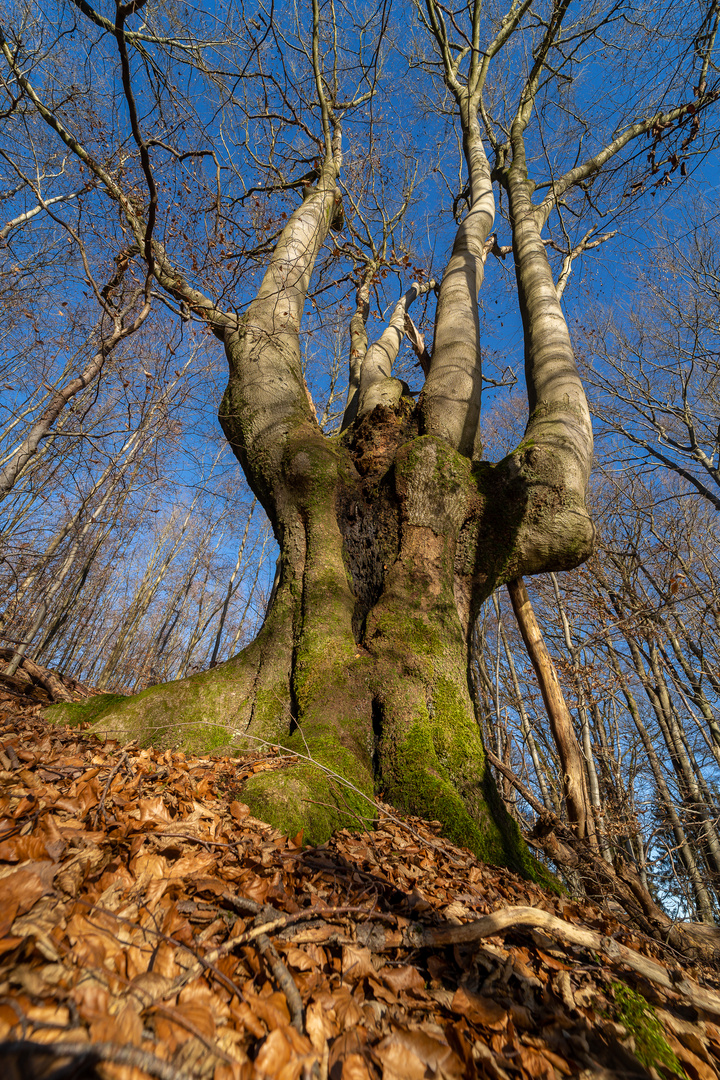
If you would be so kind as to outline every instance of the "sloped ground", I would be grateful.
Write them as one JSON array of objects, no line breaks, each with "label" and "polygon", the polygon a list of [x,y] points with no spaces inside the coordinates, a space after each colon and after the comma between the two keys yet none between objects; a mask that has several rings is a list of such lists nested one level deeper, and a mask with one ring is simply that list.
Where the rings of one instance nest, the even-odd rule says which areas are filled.
[{"label": "sloped ground", "polygon": [[503,870],[478,864],[474,857],[439,838],[427,823],[382,815],[374,833],[343,831],[321,849],[303,849],[301,837],[285,838],[250,816],[242,800],[242,781],[257,770],[288,767],[288,759],[272,753],[239,759],[186,757],[183,753],[121,746],[39,720],[40,705],[20,706],[16,695],[0,696],[0,1076],[11,1078],[111,1077],[120,1080],[249,1080],[253,1078],[344,1080],[426,1080],[463,1077],[514,1078],[683,1076],[696,1080],[720,1077],[720,1001],[711,972],[682,972],[674,956],[594,907],[551,895]]}]

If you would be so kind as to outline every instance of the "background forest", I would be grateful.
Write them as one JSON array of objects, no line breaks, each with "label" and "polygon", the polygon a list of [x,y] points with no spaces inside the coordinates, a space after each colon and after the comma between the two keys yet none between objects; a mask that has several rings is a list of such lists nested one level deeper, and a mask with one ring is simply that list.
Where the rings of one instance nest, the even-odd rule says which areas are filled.
[{"label": "background forest", "polygon": [[[205,669],[235,654],[262,624],[275,573],[276,544],[216,421],[227,375],[223,352],[202,319],[148,285],[137,250],[98,194],[94,176],[55,136],[14,74],[15,62],[104,161],[146,201],[150,176],[158,230],[187,275],[249,300],[283,222],[297,206],[316,160],[304,51],[305,15],[282,20],[271,8],[186,11],[179,3],[148,4],[134,20],[131,62],[114,40],[115,8],[74,3],[8,4],[3,33],[0,115],[0,629],[7,677],[13,678],[23,655],[99,689],[127,693]],[[596,554],[578,570],[525,582],[574,721],[604,854],[621,848],[670,915],[716,922],[720,913],[720,367],[720,214],[717,210],[719,77],[713,55],[719,5],[710,2],[687,14],[670,4],[577,3],[578,39],[568,47],[562,85],[541,90],[535,106],[543,121],[533,153],[550,168],[580,139],[592,144],[596,127],[618,131],[642,86],[687,102],[684,113],[644,134],[622,161],[553,217],[546,242],[595,419],[596,455],[590,502],[597,529]],[[407,4],[373,14],[339,4],[365,103],[349,123],[342,184],[345,216],[322,253],[301,337],[306,378],[323,431],[339,428],[347,389],[348,325],[369,263],[378,268],[369,293],[370,325],[382,323],[408,284],[441,274],[464,203],[456,120],[434,89],[432,59],[420,33],[422,11]],[[504,589],[486,603],[475,632],[474,673],[489,748],[545,808],[563,817],[561,770],[540,692]],[[522,329],[514,304],[514,273],[501,202],[481,300],[485,356],[484,451],[497,461],[522,437]],[[395,371],[414,389],[424,341],[430,346],[435,295],[429,289],[417,304]],[[501,794],[524,828],[532,828],[537,808],[499,771]],[[499,80],[490,91],[494,108],[511,89]],[[527,41],[517,32],[516,55],[526,57]],[[524,5],[541,22],[546,5]]]}]

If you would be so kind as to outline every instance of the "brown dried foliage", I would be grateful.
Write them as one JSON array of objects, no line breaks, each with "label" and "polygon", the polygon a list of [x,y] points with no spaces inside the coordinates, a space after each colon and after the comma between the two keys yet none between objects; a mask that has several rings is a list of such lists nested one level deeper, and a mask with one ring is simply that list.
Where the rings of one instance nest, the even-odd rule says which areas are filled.
[{"label": "brown dried foliage", "polygon": [[[377,831],[362,835],[343,830],[321,849],[303,849],[302,837],[286,838],[250,816],[242,800],[242,780],[258,770],[289,765],[276,753],[233,759],[127,747],[40,722],[36,706],[23,708],[0,697],[0,1034],[4,1075],[44,1077],[67,1075],[133,1080],[196,1077],[200,1080],[300,1080],[422,1080],[468,1077],[532,1080],[570,1076],[671,1076],[667,1066],[641,1064],[632,1034],[618,1020],[611,984],[623,980],[653,1004],[677,1059],[692,1080],[720,1077],[720,1016],[702,1012],[615,961],[521,925],[480,941],[433,947],[416,943],[499,910],[528,906],[605,935],[674,971],[677,963],[662,947],[593,905],[558,898],[439,839],[431,823],[381,818]],[[712,973],[694,971],[694,977],[712,986]]]}]

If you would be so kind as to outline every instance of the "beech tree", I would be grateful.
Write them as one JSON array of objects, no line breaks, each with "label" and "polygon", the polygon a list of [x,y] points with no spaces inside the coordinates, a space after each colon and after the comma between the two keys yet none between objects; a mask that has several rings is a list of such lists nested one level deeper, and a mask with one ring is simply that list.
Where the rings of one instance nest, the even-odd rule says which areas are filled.
[{"label": "beech tree", "polygon": [[[498,586],[526,575],[574,568],[592,553],[594,529],[584,502],[593,448],[590,417],[560,299],[574,257],[593,240],[596,219],[616,203],[629,206],[668,158],[668,171],[702,138],[704,119],[716,97],[712,62],[720,0],[677,15],[643,3],[513,0],[506,11],[475,1],[451,11],[431,0],[402,13],[406,56],[395,49],[391,9],[372,15],[317,0],[283,24],[265,8],[235,27],[231,11],[214,20],[211,41],[201,11],[131,2],[104,13],[81,0],[62,9],[90,57],[88,90],[100,108],[106,88],[95,68],[101,55],[115,68],[122,90],[120,134],[88,115],[81,125],[65,106],[58,80],[63,66],[7,20],[0,39],[7,83],[25,116],[49,129],[96,185],[145,261],[149,280],[178,318],[201,320],[223,344],[230,378],[219,411],[220,425],[272,526],[279,551],[276,581],[261,632],[237,656],[207,672],[128,697],[94,698],[88,707],[98,729],[127,737],[179,739],[205,730],[208,741],[242,746],[281,745],[299,753],[298,765],[254,776],[243,790],[254,814],[317,843],[339,824],[371,816],[375,789],[402,809],[441,821],[446,834],[490,861],[532,871],[518,830],[502,807],[487,765],[469,681],[469,646],[480,605]],[[413,186],[404,180],[398,213],[377,213],[357,195],[388,149],[374,134],[386,111],[402,114],[415,89],[447,122],[441,166],[463,171],[454,202],[456,229],[444,273],[406,282],[378,339],[370,344],[370,309],[384,276],[412,263],[396,234]],[[479,295],[489,252],[508,253],[495,235],[496,193],[505,201],[524,339],[528,418],[521,444],[495,465],[482,460],[479,422],[483,384]],[[302,368],[303,313],[309,296],[316,306],[342,276],[353,275],[358,292],[351,316],[347,407],[341,431],[328,435],[319,424]],[[418,401],[392,372],[406,328],[426,377]],[[240,263],[263,273],[249,302],[240,270],[231,273],[233,240],[252,227],[257,242]],[[410,320],[409,306],[438,289],[431,348]],[[345,180],[343,137],[348,130],[356,144]],[[549,238],[561,256],[559,291],[548,252]],[[635,161],[643,138],[653,139],[651,163]],[[290,214],[279,209],[294,191],[303,199]],[[183,186],[191,196],[178,223]],[[322,250],[333,232],[339,236],[326,258]],[[254,188],[244,180],[244,169],[260,177]],[[601,98],[589,86],[603,78]]]}]

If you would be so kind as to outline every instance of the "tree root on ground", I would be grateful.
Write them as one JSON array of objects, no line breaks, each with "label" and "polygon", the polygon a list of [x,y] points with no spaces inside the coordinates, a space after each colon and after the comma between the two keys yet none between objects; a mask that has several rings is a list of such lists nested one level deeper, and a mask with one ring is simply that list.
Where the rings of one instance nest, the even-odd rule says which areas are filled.
[{"label": "tree root on ground", "polygon": [[619,853],[614,865],[604,859],[597,848],[579,837],[544,806],[505,763],[488,750],[487,755],[492,765],[508,779],[538,815],[538,822],[527,840],[542,850],[560,869],[572,871],[579,876],[593,900],[601,902],[599,898],[616,900],[640,931],[669,946],[686,957],[716,964],[720,961],[720,932],[717,928],[688,922],[674,922],[656,903],[635,871]]},{"label": "tree root on ground", "polygon": [[621,944],[614,939],[591,930],[578,927],[539,908],[517,906],[498,910],[474,922],[441,928],[424,928],[412,927],[406,932],[409,936],[408,943],[420,948],[470,943],[520,927],[540,929],[562,940],[603,954],[616,963],[623,964],[664,989],[681,995],[685,1002],[720,1018],[720,994],[703,987],[691,980],[678,968],[670,969]]}]

